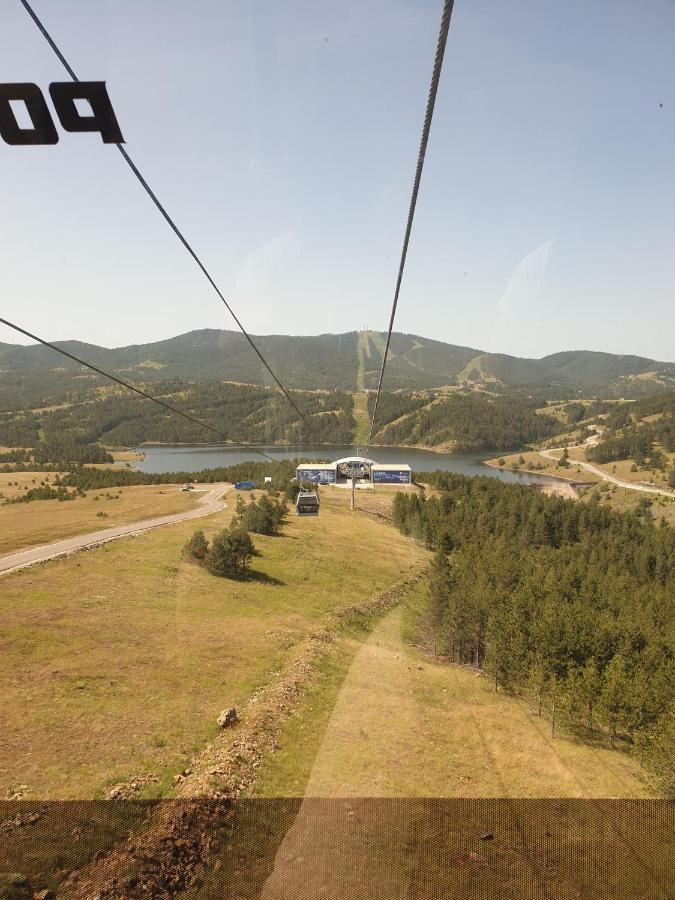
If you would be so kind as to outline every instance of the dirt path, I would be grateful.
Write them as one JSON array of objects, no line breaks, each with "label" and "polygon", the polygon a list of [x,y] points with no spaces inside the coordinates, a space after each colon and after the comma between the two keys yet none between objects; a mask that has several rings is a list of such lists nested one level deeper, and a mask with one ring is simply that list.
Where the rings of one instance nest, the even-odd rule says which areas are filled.
[{"label": "dirt path", "polygon": [[401,636],[401,608],[397,608],[382,620],[356,656],[337,701],[305,792],[308,797],[367,797],[640,797],[648,794],[636,776],[639,769],[623,754],[595,748],[562,738],[550,739],[547,722],[531,714],[526,704],[486,689],[485,680],[467,668],[435,663],[404,643]]},{"label": "dirt path", "polygon": [[[520,703],[487,690],[484,680],[468,669],[433,663],[401,641],[401,611],[399,607],[387,614],[355,657],[336,704],[297,815],[276,852],[273,869],[259,895],[260,900],[308,899],[320,896],[423,898],[482,896],[486,898],[605,897],[625,894],[568,891],[554,892],[561,879],[575,883],[574,857],[550,840],[557,828],[564,846],[569,828],[584,851],[598,856],[600,866],[616,854],[633,850],[613,807],[603,808],[601,798],[616,795],[635,798],[647,796],[627,756],[548,737],[548,727]],[[644,883],[642,852],[628,863]],[[611,851],[594,843],[599,829],[607,836]],[[625,882],[625,873],[616,869],[618,881]],[[643,896],[631,887],[625,896]]]},{"label": "dirt path", "polygon": [[[626,489],[661,495],[675,500],[675,493],[658,488],[646,485],[642,485],[621,480],[588,463],[575,459],[570,461],[570,465],[579,466],[604,480]],[[540,455],[549,460],[556,461],[561,457],[552,455],[556,453],[562,454],[564,448],[560,447],[537,451]],[[577,445],[567,449],[576,449],[586,445]]]},{"label": "dirt path", "polygon": [[183,512],[144,520],[69,538],[44,545],[21,550],[0,557],[0,575],[7,573],[58,557],[68,555],[79,550],[95,546],[155,528],[209,515],[223,509],[226,505],[219,497],[232,486],[228,484],[219,484],[198,490],[205,493],[199,500],[198,507]]}]

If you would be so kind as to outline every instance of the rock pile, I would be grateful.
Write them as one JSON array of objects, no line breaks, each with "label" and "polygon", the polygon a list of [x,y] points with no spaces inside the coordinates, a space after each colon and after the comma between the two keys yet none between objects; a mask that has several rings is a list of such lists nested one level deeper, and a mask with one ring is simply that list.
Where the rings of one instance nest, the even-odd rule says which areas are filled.
[{"label": "rock pile", "polygon": [[146,773],[134,777],[130,781],[118,784],[113,787],[107,795],[107,799],[130,799],[139,790],[148,784],[159,782],[159,777],[151,773]]}]

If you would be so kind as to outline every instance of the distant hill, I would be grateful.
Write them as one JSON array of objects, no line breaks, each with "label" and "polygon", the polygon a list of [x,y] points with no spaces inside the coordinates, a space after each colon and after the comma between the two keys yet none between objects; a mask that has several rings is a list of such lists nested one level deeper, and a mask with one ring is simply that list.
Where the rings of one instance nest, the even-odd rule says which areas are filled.
[{"label": "distant hill", "polygon": [[[527,392],[565,397],[581,392],[586,395],[613,397],[639,397],[675,386],[675,364],[640,357],[581,350],[557,353],[538,359],[526,359],[449,344],[414,335],[394,333],[384,386],[389,390],[432,388],[462,383],[503,393]],[[89,362],[133,380],[147,382],[177,379],[234,381],[248,384],[269,385],[271,378],[240,332],[206,329],[187,333],[164,341],[110,349],[71,340],[58,345]],[[254,339],[270,364],[288,388],[356,390],[360,357],[363,362],[363,382],[366,388],[375,388],[381,364],[385,335],[379,332],[350,332],[338,335],[300,336],[259,336]],[[26,390],[30,387],[81,386],[83,369],[46,347],[0,344],[0,392],[12,386]]]},{"label": "distant hill", "polygon": [[[252,384],[269,384],[270,376],[242,334],[238,332],[205,329],[187,333],[160,342],[108,349],[75,341],[55,342],[57,346],[95,365],[144,380],[183,378],[194,380],[226,380]],[[323,335],[315,337],[269,336],[256,337],[255,342],[283,382],[298,388],[350,388],[354,385],[357,360],[356,351],[357,339],[356,332],[340,335]],[[52,370],[74,372],[79,370],[78,366],[56,352],[38,345],[23,347],[0,343],[0,375],[4,372]]]}]

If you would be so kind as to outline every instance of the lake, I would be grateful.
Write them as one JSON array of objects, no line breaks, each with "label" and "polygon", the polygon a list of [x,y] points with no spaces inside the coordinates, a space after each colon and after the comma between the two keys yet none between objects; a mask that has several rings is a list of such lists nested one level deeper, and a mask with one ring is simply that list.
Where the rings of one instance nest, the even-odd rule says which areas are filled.
[{"label": "lake", "polygon": [[[512,483],[552,482],[556,480],[542,475],[500,470],[484,465],[484,460],[495,457],[484,453],[439,453],[425,450],[401,447],[372,447],[369,456],[379,463],[407,463],[416,471],[442,470],[465,475],[488,475]],[[227,466],[246,461],[264,461],[255,452],[231,445],[145,445],[134,449],[145,454],[145,459],[135,464],[139,470],[150,473],[161,473],[173,471],[193,472],[208,468]],[[363,448],[343,445],[261,445],[260,449],[276,460],[299,458],[309,461],[344,457],[363,454]]]}]

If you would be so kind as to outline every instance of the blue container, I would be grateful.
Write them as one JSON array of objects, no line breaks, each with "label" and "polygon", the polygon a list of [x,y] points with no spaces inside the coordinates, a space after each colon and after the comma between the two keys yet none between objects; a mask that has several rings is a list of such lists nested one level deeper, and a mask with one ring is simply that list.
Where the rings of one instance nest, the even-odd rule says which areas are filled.
[{"label": "blue container", "polygon": [[246,480],[248,481],[240,481],[235,483],[234,487],[238,490],[253,490],[256,486],[255,482]]}]

